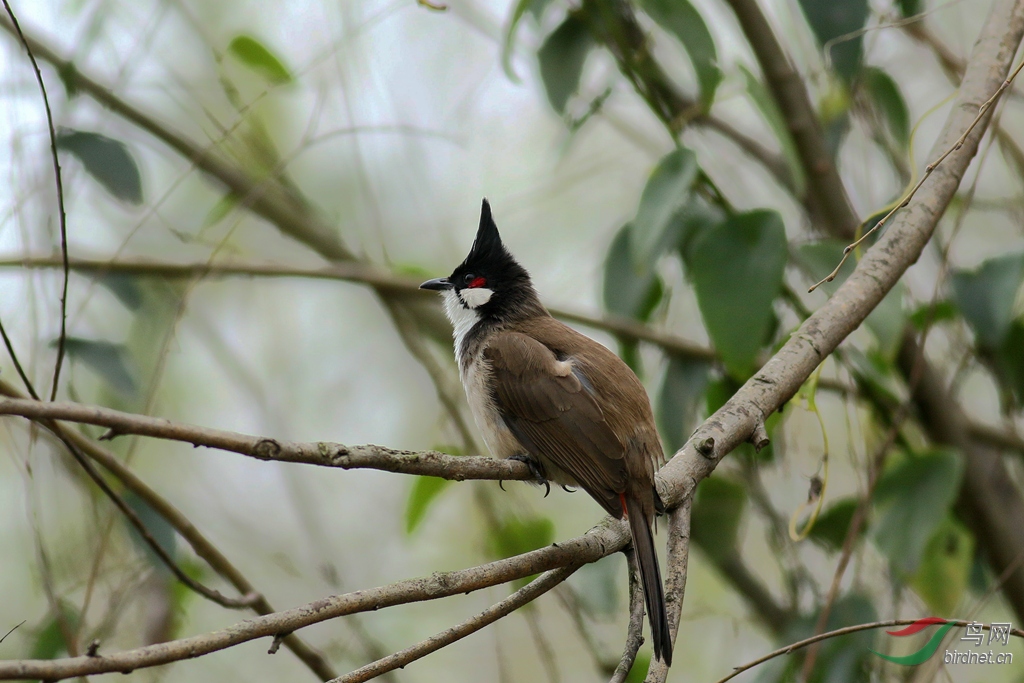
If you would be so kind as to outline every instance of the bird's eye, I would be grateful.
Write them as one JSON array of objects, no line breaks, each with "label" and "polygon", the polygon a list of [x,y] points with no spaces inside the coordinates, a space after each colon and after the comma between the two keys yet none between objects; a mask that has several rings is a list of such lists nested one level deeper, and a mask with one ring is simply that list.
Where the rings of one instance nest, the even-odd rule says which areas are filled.
[{"label": "bird's eye", "polygon": [[476,277],[475,275],[471,273],[467,273],[464,277],[464,281],[467,285],[471,283]]},{"label": "bird's eye", "polygon": [[465,286],[469,288],[477,288],[485,286],[487,281],[484,277],[476,275],[472,273],[468,273],[464,276]]}]

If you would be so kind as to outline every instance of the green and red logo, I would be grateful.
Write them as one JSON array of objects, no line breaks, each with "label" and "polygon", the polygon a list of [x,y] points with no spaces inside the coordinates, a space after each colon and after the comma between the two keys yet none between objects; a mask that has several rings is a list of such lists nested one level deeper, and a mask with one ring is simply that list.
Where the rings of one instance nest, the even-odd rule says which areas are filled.
[{"label": "green and red logo", "polygon": [[933,625],[943,625],[932,636],[925,645],[916,652],[903,656],[891,656],[872,650],[870,651],[886,660],[897,664],[911,666],[920,664],[932,657],[939,647],[943,638],[949,630],[955,626],[956,622],[936,617],[929,617],[920,619],[903,629],[892,631],[886,631],[887,634],[898,637],[912,636]]}]

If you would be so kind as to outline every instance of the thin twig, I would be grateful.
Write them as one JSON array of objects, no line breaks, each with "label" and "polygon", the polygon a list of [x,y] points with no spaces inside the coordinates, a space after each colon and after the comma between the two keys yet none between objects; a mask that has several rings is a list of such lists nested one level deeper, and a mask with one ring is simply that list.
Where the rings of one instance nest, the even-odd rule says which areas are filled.
[{"label": "thin twig", "polygon": [[167,568],[173,573],[175,577],[193,591],[222,606],[234,609],[249,608],[257,598],[257,595],[246,595],[239,598],[230,598],[206,586],[192,578],[180,567],[146,527],[139,516],[115,490],[111,487],[83,453],[69,440],[58,434],[58,438],[63,442],[73,457],[93,481],[129,521],[145,542]]},{"label": "thin twig", "polygon": [[[723,683],[754,667],[779,656],[785,655],[817,642],[862,631],[888,627],[915,624],[919,619],[895,619],[861,624],[838,629],[799,641],[778,649],[764,656],[733,669],[731,673],[720,679],[715,683]],[[964,627],[975,622],[964,620],[947,620],[957,626]],[[1024,629],[1011,629],[1010,634],[1019,638],[1024,638]],[[992,625],[980,625],[985,630],[990,630]]]},{"label": "thin twig", "polygon": [[568,565],[545,573],[533,581],[483,612],[460,624],[435,635],[415,645],[334,679],[331,683],[362,683],[390,671],[401,668],[477,631],[531,602],[562,582],[578,569],[580,565]]},{"label": "thin twig", "polygon": [[17,629],[21,626],[25,624],[27,620],[23,620],[23,621],[17,624],[11,628],[8,632],[3,635],[5,636],[0,637],[0,644]]},{"label": "thin twig", "polygon": [[934,171],[948,156],[962,147],[968,137],[1001,95],[1008,88],[1024,66],[1024,59],[1001,84],[997,89],[980,107],[975,117],[957,141],[944,152],[934,161],[927,165],[921,178],[885,216],[856,240],[844,248],[841,260],[832,272],[825,278],[810,287],[807,292],[812,292],[823,284],[834,280],[851,253],[869,237],[881,228],[898,210],[907,206],[912,198]]},{"label": "thin twig", "polygon": [[639,575],[639,570],[634,551],[630,548],[625,551],[627,562],[629,581],[629,617],[625,642],[623,652],[619,662],[613,673],[609,683],[624,683],[635,663],[637,654],[643,643],[644,598]]},{"label": "thin twig", "polygon": [[66,344],[66,303],[68,291],[69,273],[66,217],[61,170],[57,153],[55,127],[46,89],[40,70],[32,50],[8,1],[2,0],[6,11],[21,43],[27,53],[32,65],[38,85],[42,95],[47,120],[53,168],[55,177],[59,215],[60,239],[63,270],[63,282],[61,298],[60,331],[50,399],[55,401]]},{"label": "thin twig", "polygon": [[[141,259],[126,259],[110,260],[77,258],[70,261],[71,269],[80,273],[106,275],[110,273],[192,280],[210,277],[247,276],[251,277],[324,279],[354,282],[367,284],[378,290],[397,293],[418,293],[421,279],[390,272],[382,268],[359,262],[338,262],[326,267],[313,269],[254,262],[212,262],[177,264]],[[709,348],[633,320],[619,316],[598,317],[559,308],[551,308],[552,315],[568,322],[606,331],[631,339],[654,344],[673,354],[714,362],[717,358],[715,352]],[[60,261],[51,256],[0,258],[0,268],[52,268],[60,266]]]},{"label": "thin twig", "polygon": [[31,396],[35,400],[39,402],[40,398],[33,385],[24,370],[20,362],[17,354],[1,320],[0,322],[0,333],[9,356],[11,359],[20,378]]}]

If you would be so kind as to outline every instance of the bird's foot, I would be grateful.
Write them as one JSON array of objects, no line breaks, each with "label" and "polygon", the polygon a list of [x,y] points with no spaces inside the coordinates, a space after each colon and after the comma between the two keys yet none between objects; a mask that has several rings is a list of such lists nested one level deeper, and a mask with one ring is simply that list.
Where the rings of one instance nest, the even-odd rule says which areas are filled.
[{"label": "bird's foot", "polygon": [[[550,484],[547,479],[542,465],[536,460],[526,455],[519,454],[510,456],[509,459],[525,463],[529,467],[532,477],[533,483],[545,485],[545,498],[550,492]],[[504,490],[502,481],[499,481],[499,487]]]}]

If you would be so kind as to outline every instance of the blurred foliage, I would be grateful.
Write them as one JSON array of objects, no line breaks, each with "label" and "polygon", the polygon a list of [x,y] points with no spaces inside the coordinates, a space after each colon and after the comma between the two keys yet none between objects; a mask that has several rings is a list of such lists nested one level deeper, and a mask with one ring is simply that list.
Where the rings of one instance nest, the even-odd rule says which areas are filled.
[{"label": "blurred foliage", "polygon": [[[193,10],[157,3],[187,28],[156,17],[143,33],[136,14],[115,22],[74,2],[60,16],[79,16],[73,62],[60,70],[67,97],[57,110],[68,197],[84,198],[70,215],[72,253],[127,253],[155,260],[309,263],[311,243],[297,243],[272,212],[254,221],[251,209],[265,195],[282,197],[280,212],[332,226],[357,260],[385,264],[393,273],[429,278],[469,232],[455,207],[481,189],[522,200],[502,213],[533,241],[531,272],[562,285],[561,301],[594,301],[603,313],[712,346],[713,362],[620,336],[619,352],[647,385],[668,456],[682,448],[699,421],[713,414],[853,271],[868,242],[812,297],[801,293],[835,267],[847,242],[822,235],[790,120],[733,28],[718,25],[730,2],[678,0],[512,0],[502,27],[475,3],[443,13],[394,12],[405,24],[378,41],[371,29],[400,20],[379,6],[337,26],[285,23],[283,7],[261,9],[269,19],[238,3]],[[825,608],[830,629],[894,616],[965,615],[995,586],[981,536],[957,504],[966,468],[962,452],[935,447],[915,412],[897,428],[875,491],[866,490],[873,453],[911,391],[898,359],[907,332],[929,333],[927,349],[959,402],[988,424],[1020,427],[1024,400],[1024,253],[1020,246],[1020,131],[1006,116],[999,145],[1008,161],[978,176],[977,191],[961,192],[918,271],[892,290],[824,368],[815,398],[834,450],[828,495],[805,544],[792,543],[778,528],[802,502],[821,456],[818,424],[795,404],[765,418],[771,444],[757,453],[745,443],[696,489],[691,532],[695,545],[680,641],[695,677],[713,680],[739,662],[706,643],[718,637],[759,650],[809,637]],[[370,313],[307,282],[275,300],[262,283],[231,291],[218,283],[101,272],[72,277],[67,396],[138,413],[225,409],[208,420],[302,438],[338,423],[344,440],[375,412],[388,416],[369,436],[420,445],[461,435],[444,420],[419,419],[410,408],[435,412],[437,397],[405,353],[386,317],[416,295],[386,290]],[[407,487],[359,483],[318,472],[308,480],[282,469],[245,479],[239,502],[198,489],[188,508],[294,603],[340,588],[334,562],[351,561],[362,584],[406,570],[415,551],[427,558],[409,573],[511,556],[547,545],[595,520],[598,509],[584,500],[585,522],[550,511],[555,501],[517,495],[444,498],[463,488],[433,477],[414,477]],[[920,59],[920,46],[891,21],[929,11],[928,22],[950,21],[937,4],[911,0],[801,0],[776,25],[810,94],[827,144],[869,229],[920,175],[918,124],[951,91],[939,67]],[[46,491],[79,526],[69,552],[37,581],[57,594],[56,608],[37,587],[22,655],[51,659],[99,634],[130,645],[204,622],[207,605],[167,577],[149,548],[88,489],[83,503]],[[580,569],[570,582],[578,595],[575,631],[547,612],[532,640],[501,630],[502,660],[517,673],[536,658],[520,656],[549,638],[560,657],[585,640],[594,661],[558,663],[567,680],[585,680],[618,650],[590,632],[625,623],[624,564],[619,555]],[[144,102],[154,81],[167,93],[151,108],[193,136],[202,155],[151,148],[137,128],[86,102],[74,75],[105,51],[116,56],[111,91]],[[903,680],[868,654],[876,634],[866,632],[824,642],[809,681]],[[322,638],[333,660],[359,662],[421,635],[414,616]],[[435,132],[393,125],[387,110],[433,114],[433,89],[446,99],[439,116],[416,118],[457,137],[466,166],[445,165],[448,152],[416,147]],[[137,496],[125,495],[148,529],[193,577],[213,578],[161,516]],[[53,248],[48,218],[19,213],[46,179],[39,176],[8,203],[25,236],[3,244]],[[850,545],[858,569],[832,606],[823,601],[859,504],[868,514]],[[249,197],[217,179],[191,184],[198,158],[209,153],[257,185]],[[53,333],[16,317],[36,365],[47,367]],[[761,667],[757,681],[796,681],[805,660],[798,653]],[[265,511],[289,532],[236,538],[250,510]],[[466,70],[462,50],[484,50],[506,72]],[[190,488],[173,485],[167,470],[140,457],[170,497]],[[233,470],[210,464],[215,490],[234,491]],[[51,491],[85,486],[68,465]],[[402,148],[375,142],[388,127],[403,128]],[[140,442],[121,438],[110,445],[128,463]],[[651,659],[645,647],[627,680],[642,681]],[[12,163],[23,163],[20,123],[12,126]],[[52,526],[30,526],[38,548],[51,543]],[[523,227],[537,216],[533,203],[555,215],[541,228]],[[33,298],[7,310],[53,313]],[[27,489],[47,490],[33,470],[25,465]],[[465,47],[474,30],[499,42]],[[506,90],[505,79],[528,81],[533,90]],[[763,628],[771,606],[787,620]],[[318,147],[359,133],[351,147]],[[736,151],[763,146],[767,160]],[[1019,495],[1020,463],[1007,483]],[[145,66],[143,81],[131,80],[136,61]],[[343,354],[338,372],[323,355]],[[524,177],[544,191],[524,192]],[[472,453],[463,442],[446,452]]]}]

